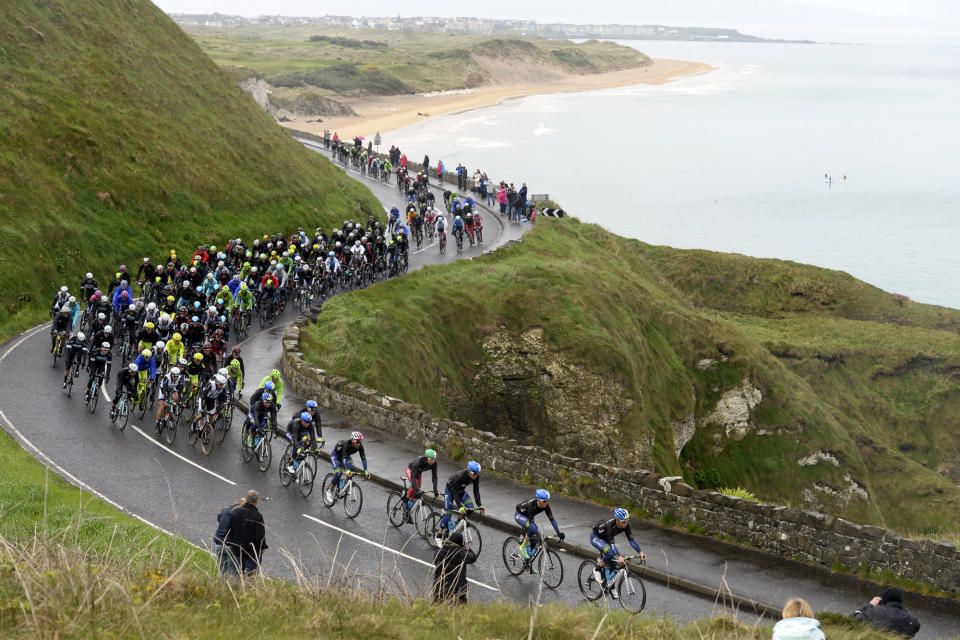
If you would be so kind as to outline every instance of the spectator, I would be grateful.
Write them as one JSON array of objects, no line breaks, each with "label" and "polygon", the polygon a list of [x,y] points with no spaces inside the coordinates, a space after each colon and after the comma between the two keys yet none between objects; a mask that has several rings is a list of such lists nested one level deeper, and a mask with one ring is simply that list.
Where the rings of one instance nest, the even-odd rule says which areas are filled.
[{"label": "spectator", "polygon": [[429,163],[430,159],[428,155],[425,154],[423,161],[422,167],[422,171],[425,175],[429,175]]},{"label": "spectator", "polygon": [[484,174],[484,179],[487,191],[486,192],[487,206],[492,207],[496,202],[496,189],[492,185],[490,179]]},{"label": "spectator", "polygon": [[517,213],[517,219],[518,223],[521,217],[526,217],[527,189],[526,183],[524,181],[521,188],[517,193],[515,201],[515,206]]},{"label": "spectator", "polygon": [[237,558],[240,567],[244,575],[252,575],[256,572],[262,561],[262,554],[268,547],[265,538],[265,528],[263,518],[257,507],[259,496],[256,490],[251,489],[246,495],[242,502],[232,510],[230,527],[226,536],[225,540]]},{"label": "spectator", "polygon": [[807,602],[799,598],[793,598],[787,602],[782,611],[782,618],[774,627],[771,640],[825,640],[819,621],[814,618],[812,610]]},{"label": "spectator", "polygon": [[502,182],[496,192],[496,198],[499,205],[499,211],[502,216],[506,211],[508,200],[507,195],[506,188]]},{"label": "spectator", "polygon": [[218,526],[214,536],[214,549],[218,564],[219,574],[227,576],[233,576],[238,574],[238,562],[236,557],[226,542],[230,530],[233,511],[244,504],[244,498],[241,498],[237,503],[221,510],[217,518]]},{"label": "spectator", "polygon": [[509,215],[509,219],[512,221],[520,221],[516,215],[516,197],[517,193],[512,183],[511,183],[507,190],[507,199]]},{"label": "spectator", "polygon": [[920,624],[917,619],[904,610],[902,604],[902,591],[894,587],[886,587],[880,597],[875,597],[867,604],[856,610],[853,615],[855,619],[867,622],[880,630],[899,634],[911,639],[920,629]]},{"label": "spectator", "polygon": [[439,186],[442,186],[443,182],[444,166],[442,161],[438,161],[436,168],[436,174]]},{"label": "spectator", "polygon": [[474,563],[478,556],[468,547],[464,546],[462,533],[455,532],[450,535],[434,558],[435,568],[433,588],[434,602],[467,603],[467,586],[466,565]]}]

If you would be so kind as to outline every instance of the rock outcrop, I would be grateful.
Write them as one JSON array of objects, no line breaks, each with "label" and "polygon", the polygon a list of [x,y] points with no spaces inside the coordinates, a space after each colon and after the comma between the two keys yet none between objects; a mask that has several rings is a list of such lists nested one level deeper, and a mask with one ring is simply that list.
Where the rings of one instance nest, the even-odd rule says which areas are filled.
[{"label": "rock outcrop", "polygon": [[273,87],[263,79],[256,77],[249,77],[240,81],[241,88],[248,92],[260,107],[280,121],[286,121],[294,118],[303,117],[357,115],[351,107],[312,92],[302,93],[289,101],[277,100],[272,94]]}]

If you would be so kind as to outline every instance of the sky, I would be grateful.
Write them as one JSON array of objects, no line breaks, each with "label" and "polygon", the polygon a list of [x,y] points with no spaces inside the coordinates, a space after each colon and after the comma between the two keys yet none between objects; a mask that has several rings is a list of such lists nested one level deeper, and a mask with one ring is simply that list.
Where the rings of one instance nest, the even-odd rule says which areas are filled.
[{"label": "sky", "polygon": [[[589,12],[585,11],[583,0],[487,0],[482,3],[443,3],[409,0],[398,4],[395,0],[295,0],[153,0],[159,7],[169,13],[219,13],[248,16],[266,15],[317,16],[329,14],[379,16],[400,14],[404,16],[428,15],[449,16],[467,15],[582,23],[667,24],[678,26],[711,26],[739,28],[765,37],[795,37],[797,32],[807,28],[812,33],[835,31],[853,32],[872,29],[948,31],[960,27],[960,0],[602,0],[590,4]],[[755,28],[766,29],[768,33],[757,33]]]}]

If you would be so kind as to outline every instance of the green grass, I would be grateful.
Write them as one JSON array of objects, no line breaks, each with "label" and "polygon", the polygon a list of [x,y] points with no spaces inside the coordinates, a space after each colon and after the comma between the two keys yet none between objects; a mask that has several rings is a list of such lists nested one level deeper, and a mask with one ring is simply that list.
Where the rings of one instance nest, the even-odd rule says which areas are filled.
[{"label": "green grass", "polygon": [[[960,382],[953,373],[960,364],[960,311],[896,300],[893,296],[842,273],[799,264],[702,251],[682,251],[626,239],[572,219],[540,222],[519,244],[473,260],[421,270],[400,282],[389,282],[330,301],[315,325],[300,333],[306,358],[323,368],[480,428],[589,460],[678,474],[700,488],[740,487],[762,500],[839,514],[859,522],[953,534],[960,528],[960,490],[935,469],[960,457],[954,445],[960,429]],[[757,430],[736,441],[717,425],[702,423],[677,458],[670,423],[689,414],[708,416],[724,393],[739,387],[744,378],[760,389],[763,399],[750,416]],[[592,425],[611,412],[611,389],[618,389],[634,403],[602,434],[576,439],[563,431]],[[566,403],[557,401],[557,390],[548,383],[566,367],[580,372],[561,393]],[[529,352],[548,353],[559,370],[530,372]],[[817,504],[804,503],[802,491],[819,485],[850,492],[836,496],[817,490]],[[483,342],[506,335],[516,342],[492,356]],[[798,460],[819,451],[837,459],[800,467]],[[608,390],[576,395],[596,383],[587,374],[598,376]],[[574,409],[587,418],[563,422]],[[605,439],[618,443],[615,458]],[[855,497],[861,487],[870,500]]]},{"label": "green grass", "polygon": [[540,65],[558,72],[577,74],[591,74],[636,67],[649,63],[649,58],[634,49],[609,42],[592,41],[576,45],[570,41],[538,38],[500,37],[459,34],[436,34],[409,31],[349,30],[327,27],[295,25],[285,26],[259,25],[225,28],[188,25],[184,28],[217,63],[238,73],[259,75],[275,86],[324,91],[333,96],[386,95],[476,87],[489,84],[503,72],[486,64],[507,62],[516,65]]},{"label": "green grass", "polygon": [[159,9],[147,0],[51,0],[43,2],[6,3],[0,28],[0,77],[6,90],[0,93],[0,286],[0,337],[45,319],[47,302],[62,283],[75,289],[86,270],[103,279],[121,263],[136,265],[144,255],[157,258],[171,247],[185,253],[200,242],[222,243],[226,238],[326,223],[380,207],[370,193],[291,139]]},{"label": "green grass", "polygon": [[730,488],[725,487],[718,490],[718,492],[724,495],[740,498],[752,502],[760,502],[755,494],[740,487]]}]

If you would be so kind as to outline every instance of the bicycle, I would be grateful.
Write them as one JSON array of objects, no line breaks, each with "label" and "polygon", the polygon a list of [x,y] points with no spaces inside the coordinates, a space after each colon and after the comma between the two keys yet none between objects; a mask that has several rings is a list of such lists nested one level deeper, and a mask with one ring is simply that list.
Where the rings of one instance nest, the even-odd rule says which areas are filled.
[{"label": "bicycle", "polygon": [[311,307],[313,302],[313,294],[309,286],[301,286],[299,290],[298,301],[299,309],[301,313],[308,311]]},{"label": "bicycle", "polygon": [[149,390],[147,382],[145,378],[138,381],[137,388],[137,397],[134,404],[137,412],[138,418],[142,419],[146,413]]},{"label": "bicycle", "polygon": [[237,315],[234,322],[234,326],[237,338],[247,335],[250,323],[250,317],[251,313],[250,310],[242,310]]},{"label": "bicycle", "polygon": [[560,556],[556,551],[548,546],[547,541],[556,542],[560,539],[555,536],[541,537],[541,543],[533,548],[533,552],[525,559],[520,552],[521,539],[516,536],[508,536],[504,541],[502,548],[502,558],[509,575],[517,576],[528,570],[532,573],[536,569],[542,577],[543,584],[551,589],[556,589],[562,583],[564,570]]},{"label": "bicycle", "polygon": [[110,415],[111,422],[119,426],[120,431],[124,430],[129,420],[129,393],[124,389],[121,393],[118,399],[116,408],[111,410]]},{"label": "bicycle", "polygon": [[[439,524],[443,514],[439,512],[432,513],[427,519],[428,534],[427,539],[430,544],[438,549],[442,546],[443,540],[453,533],[458,532],[462,534],[465,545],[471,547],[479,557],[482,547],[482,538],[478,528],[472,523],[468,521],[473,512],[480,511],[476,508],[472,508],[461,514],[455,510],[454,514],[459,516],[456,525],[452,528],[448,526],[448,530],[445,535],[440,531]],[[437,535],[444,535],[439,540]]]},{"label": "bicycle", "polygon": [[223,406],[217,420],[214,425],[214,435],[216,444],[221,445],[226,437],[226,432],[230,429],[232,422],[234,410],[234,400],[232,392]]},{"label": "bicycle", "polygon": [[407,507],[408,498],[407,497],[409,488],[406,476],[401,476],[403,484],[403,489],[394,491],[389,494],[386,507],[389,523],[397,528],[408,522],[414,524],[417,532],[421,537],[426,537],[429,531],[427,527],[427,521],[434,511],[424,500],[424,492],[417,490],[416,499],[412,507]]},{"label": "bicycle", "polygon": [[171,402],[167,401],[164,410],[164,414],[161,420],[161,432],[166,443],[171,446],[174,443],[176,436],[181,413],[181,407],[179,402]]},{"label": "bicycle", "polygon": [[244,462],[249,462],[255,457],[258,463],[258,468],[261,472],[265,472],[269,469],[272,459],[272,451],[271,442],[273,438],[273,430],[272,426],[268,424],[265,430],[261,432],[258,428],[251,431],[249,423],[245,423],[244,434],[241,440],[241,451]]},{"label": "bicycle", "polygon": [[477,245],[481,244],[483,240],[483,227],[475,223],[475,227],[476,241]]},{"label": "bicycle", "polygon": [[461,253],[463,249],[463,231],[455,231],[454,233],[456,241],[457,253]]},{"label": "bicycle", "polygon": [[439,250],[440,254],[444,254],[446,249],[446,233],[442,231],[438,232],[439,238]]},{"label": "bicycle", "polygon": [[204,412],[198,421],[191,421],[190,427],[188,431],[188,441],[193,447],[199,439],[201,446],[202,455],[209,456],[213,449],[214,429],[212,422],[218,419],[219,415],[212,418],[210,413]]},{"label": "bicycle", "polygon": [[342,473],[339,488],[334,492],[330,487],[334,477],[333,473],[326,474],[323,481],[323,491],[322,495],[324,504],[329,508],[333,507],[339,499],[343,500],[345,514],[350,518],[354,518],[359,514],[362,507],[363,499],[362,487],[358,484],[359,480],[365,479],[365,475],[359,475],[351,470],[347,470]]},{"label": "bicycle", "polygon": [[66,341],[66,336],[65,332],[58,332],[52,348],[53,360],[52,366],[55,368],[57,364],[58,359],[62,356]]},{"label": "bicycle", "polygon": [[[590,601],[596,601],[601,597],[608,594],[615,599],[619,599],[621,605],[624,609],[633,613],[638,613],[645,607],[646,599],[646,592],[644,584],[641,578],[629,570],[626,563],[619,563],[613,575],[605,580],[597,581],[594,570],[606,571],[599,564],[597,560],[585,560],[580,566],[578,573],[578,581],[581,592]],[[624,559],[628,561],[639,558],[639,556],[631,556]]]},{"label": "bicycle", "polygon": [[474,228],[471,226],[466,227],[466,231],[469,242],[471,249],[474,245]]},{"label": "bicycle", "polygon": [[289,486],[293,481],[297,481],[299,491],[304,498],[308,497],[312,491],[315,478],[315,468],[306,462],[307,455],[298,465],[292,474],[288,468],[293,462],[293,443],[289,443],[279,463],[279,474],[281,484],[285,487]]},{"label": "bicycle", "polygon": [[82,356],[76,354],[74,361],[71,363],[71,367],[68,375],[67,388],[67,398],[71,397],[72,389],[75,379],[79,377]]},{"label": "bicycle", "polygon": [[85,403],[89,409],[90,413],[94,413],[97,406],[99,394],[99,390],[102,385],[103,380],[103,376],[98,373],[91,382],[85,397]]}]

